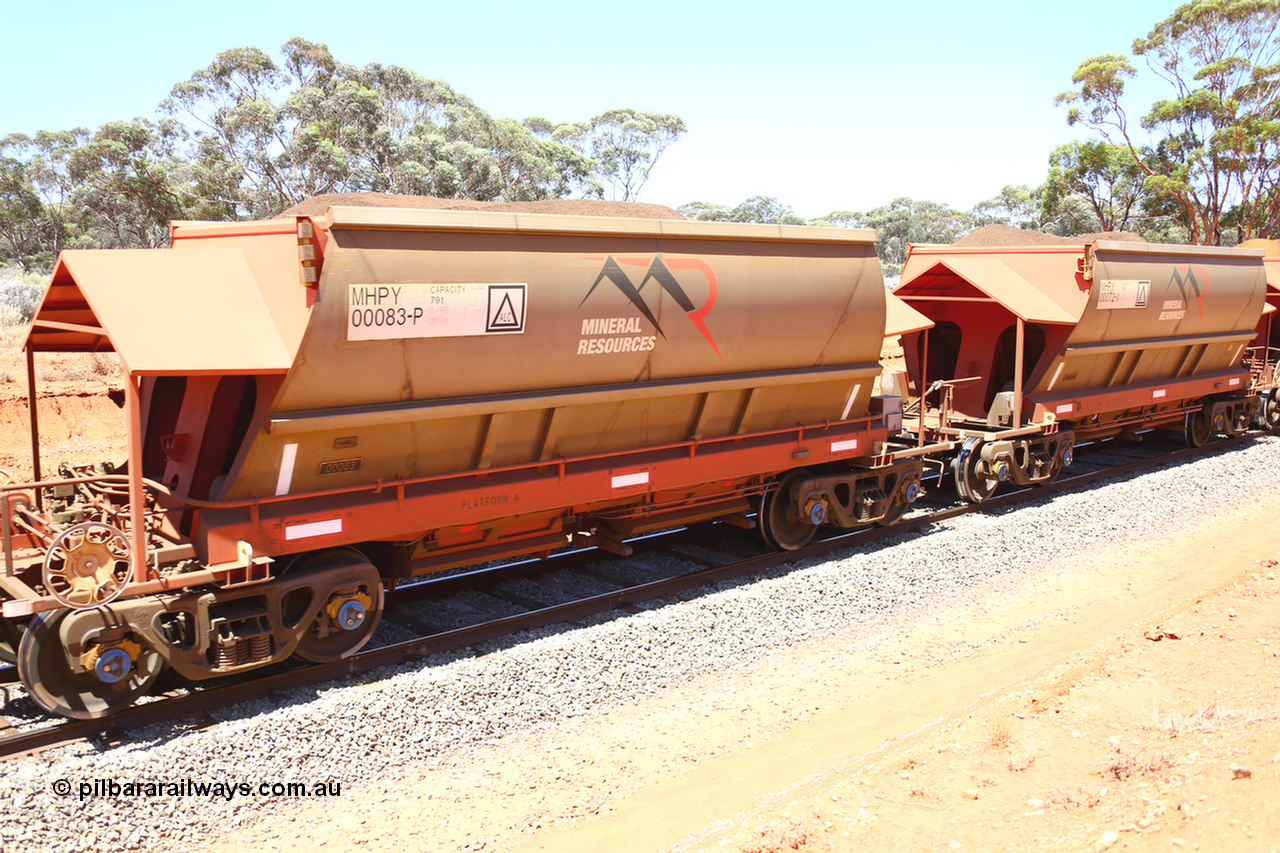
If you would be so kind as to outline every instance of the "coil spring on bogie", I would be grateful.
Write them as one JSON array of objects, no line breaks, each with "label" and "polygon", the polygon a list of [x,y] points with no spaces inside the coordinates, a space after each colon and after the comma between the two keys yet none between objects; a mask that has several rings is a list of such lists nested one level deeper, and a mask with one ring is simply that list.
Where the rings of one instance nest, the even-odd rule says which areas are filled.
[{"label": "coil spring on bogie", "polygon": [[866,522],[871,520],[874,506],[888,500],[888,496],[882,489],[874,488],[862,492],[854,507],[854,519],[860,522]]},{"label": "coil spring on bogie", "polygon": [[235,640],[224,642],[218,644],[216,653],[215,666],[218,668],[228,668],[236,666],[241,662],[239,652],[244,643]]},{"label": "coil spring on bogie", "polygon": [[272,649],[272,637],[268,634],[262,634],[251,638],[248,642],[250,659],[256,662],[266,660],[270,658]]},{"label": "coil spring on bogie", "polygon": [[246,664],[267,661],[272,655],[272,637],[265,633],[248,638],[220,642],[217,646],[214,664],[216,668],[229,668]]}]

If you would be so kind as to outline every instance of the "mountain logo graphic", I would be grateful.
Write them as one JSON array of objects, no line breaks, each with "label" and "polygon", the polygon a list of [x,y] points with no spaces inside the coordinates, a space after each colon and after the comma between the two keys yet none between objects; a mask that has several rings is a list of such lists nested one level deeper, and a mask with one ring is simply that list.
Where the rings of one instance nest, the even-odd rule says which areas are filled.
[{"label": "mountain logo graphic", "polygon": [[1190,301],[1191,293],[1195,295],[1200,317],[1203,322],[1203,302],[1209,291],[1209,280],[1207,272],[1204,268],[1187,266],[1185,275],[1175,267],[1172,276],[1172,281],[1176,284],[1183,296],[1185,303]]},{"label": "mountain logo graphic", "polygon": [[[653,281],[675,301],[717,354],[722,357],[717,345],[704,319],[716,302],[717,286],[715,275],[704,261],[688,258],[665,259],[656,256],[651,259],[620,257],[616,260],[611,256],[606,258],[601,271],[580,304],[584,304],[602,282],[608,281],[626,296],[665,340],[666,334],[640,291]],[[673,269],[694,271],[703,275],[708,282],[709,294],[704,306],[697,307],[676,278]],[[622,266],[645,267],[646,271],[638,286],[634,285]]]}]

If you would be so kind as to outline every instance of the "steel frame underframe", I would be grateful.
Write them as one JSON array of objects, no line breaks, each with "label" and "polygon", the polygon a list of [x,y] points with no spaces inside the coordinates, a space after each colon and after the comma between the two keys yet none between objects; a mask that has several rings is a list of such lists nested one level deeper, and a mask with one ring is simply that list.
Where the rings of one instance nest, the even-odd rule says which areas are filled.
[{"label": "steel frame underframe", "polygon": [[[427,477],[373,483],[321,492],[220,503],[190,499],[169,492],[161,484],[145,481],[145,489],[198,509],[194,543],[208,569],[162,577],[144,575],[124,589],[122,597],[150,594],[210,583],[230,583],[265,556],[279,556],[360,542],[413,540],[432,530],[499,522],[508,518],[538,514],[584,515],[625,508],[628,514],[641,513],[656,495],[698,491],[697,503],[708,502],[715,494],[698,489],[719,482],[725,498],[735,497],[754,478],[765,478],[798,467],[837,463],[873,468],[890,462],[881,453],[889,431],[875,415],[843,421],[811,424],[764,432],[683,442],[634,450]],[[33,595],[24,600],[4,602],[3,616],[14,617],[56,608],[55,599]],[[2,492],[38,489],[47,483],[29,483],[0,488]],[[87,479],[131,482],[136,476],[108,475]],[[135,557],[135,568],[151,561],[145,551]],[[490,499],[480,507],[474,505],[477,496]],[[246,544],[252,557],[245,563]]]}]

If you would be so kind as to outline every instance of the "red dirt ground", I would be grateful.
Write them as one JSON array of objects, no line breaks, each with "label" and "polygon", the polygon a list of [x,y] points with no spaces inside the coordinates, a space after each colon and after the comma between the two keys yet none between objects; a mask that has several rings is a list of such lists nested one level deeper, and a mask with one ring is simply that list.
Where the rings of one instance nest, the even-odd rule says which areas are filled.
[{"label": "red dirt ground", "polygon": [[[35,360],[41,435],[42,474],[48,476],[60,462],[89,463],[104,461],[123,462],[125,455],[125,422],[122,412],[107,395],[108,390],[122,388],[119,364],[114,355],[38,354]],[[31,476],[31,445],[25,356],[9,346],[0,350],[0,479],[30,480]]]}]

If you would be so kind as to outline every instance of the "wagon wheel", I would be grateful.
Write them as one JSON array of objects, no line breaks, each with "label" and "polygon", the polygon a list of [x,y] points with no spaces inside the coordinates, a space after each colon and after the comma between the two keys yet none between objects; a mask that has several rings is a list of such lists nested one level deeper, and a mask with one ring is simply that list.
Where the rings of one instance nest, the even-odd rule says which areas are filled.
[{"label": "wagon wheel", "polygon": [[777,485],[762,496],[759,514],[760,530],[765,542],[775,549],[791,551],[801,548],[809,542],[817,532],[817,525],[804,518],[797,518],[791,510],[793,502],[791,496],[792,487],[798,482],[811,476],[807,470],[796,470],[784,477]]},{"label": "wagon wheel", "polygon": [[349,580],[330,589],[326,597],[316,603],[314,614],[293,653],[293,657],[311,663],[327,663],[343,659],[356,653],[370,640],[380,620],[384,604],[384,591],[378,571],[361,553],[352,549],[337,549],[308,556],[289,568],[289,573],[322,570],[341,565],[348,569]]},{"label": "wagon wheel", "polygon": [[999,479],[989,478],[979,472],[978,468],[981,463],[981,458],[977,451],[979,445],[974,445],[967,454],[961,453],[952,459],[951,468],[957,493],[962,500],[972,504],[980,503],[991,497],[999,483]]},{"label": "wagon wheel", "polygon": [[76,719],[94,719],[104,717],[126,708],[149,690],[160,674],[163,664],[160,656],[140,643],[130,643],[131,649],[113,646],[94,657],[94,670],[76,672],[69,661],[61,629],[70,615],[94,619],[103,627],[108,627],[102,609],[91,616],[81,616],[82,611],[59,610],[36,615],[28,624],[18,649],[17,662],[20,677],[31,699],[47,711]]},{"label": "wagon wheel", "polygon": [[55,538],[49,547],[43,563],[42,578],[51,595],[64,606],[75,608],[93,607],[111,602],[121,594],[128,580],[131,564],[131,549],[126,535],[112,525],[96,522],[87,522],[70,527]]},{"label": "wagon wheel", "polygon": [[883,527],[889,527],[899,522],[920,495],[921,489],[918,476],[913,474],[905,476],[896,489],[891,503],[888,510],[881,518],[876,520],[876,524]]},{"label": "wagon wheel", "polygon": [[1280,426],[1280,396],[1275,389],[1263,394],[1260,403],[1260,409],[1257,421],[1260,428],[1268,430],[1273,430]]},{"label": "wagon wheel", "polygon": [[1050,470],[1048,477],[1042,482],[1046,484],[1056,481],[1059,477],[1064,469],[1072,464],[1074,457],[1073,442],[1069,441],[1063,441],[1059,446],[1052,464]]},{"label": "wagon wheel", "polygon": [[1187,413],[1184,423],[1184,438],[1189,447],[1202,447],[1208,442],[1212,434],[1212,426],[1210,422],[1208,412],[1203,408],[1194,412]]}]

